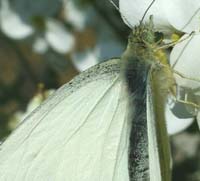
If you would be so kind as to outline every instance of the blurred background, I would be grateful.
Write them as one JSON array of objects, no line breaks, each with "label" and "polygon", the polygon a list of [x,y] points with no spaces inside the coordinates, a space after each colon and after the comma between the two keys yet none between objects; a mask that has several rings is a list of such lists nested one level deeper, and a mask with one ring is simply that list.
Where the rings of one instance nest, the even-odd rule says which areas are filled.
[{"label": "blurred background", "polygon": [[[107,0],[42,0],[38,1],[28,0],[0,0],[0,140],[5,139],[9,134],[20,122],[20,121],[60,86],[72,79],[78,73],[98,63],[114,57],[119,57],[126,48],[127,41],[130,30],[123,22],[117,9]],[[174,162],[174,167],[173,180],[180,181],[200,181],[200,145],[199,132],[195,123],[185,131],[176,135],[172,136],[172,150]],[[118,6],[118,0],[114,3]]]}]

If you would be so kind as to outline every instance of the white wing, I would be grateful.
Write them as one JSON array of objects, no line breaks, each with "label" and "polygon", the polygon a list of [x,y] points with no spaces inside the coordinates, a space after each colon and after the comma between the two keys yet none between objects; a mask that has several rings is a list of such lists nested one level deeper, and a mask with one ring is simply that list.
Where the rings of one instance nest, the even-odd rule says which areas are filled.
[{"label": "white wing", "polygon": [[147,119],[148,135],[148,139],[149,161],[149,166],[150,180],[153,181],[170,181],[171,179],[171,170],[170,163],[171,159],[170,154],[170,150],[168,136],[166,126],[165,117],[165,96],[162,89],[154,83],[155,79],[150,79],[153,77],[149,77],[148,81],[147,90]]},{"label": "white wing", "polygon": [[118,60],[112,60],[106,63],[96,66],[77,77],[71,82],[61,88],[23,122],[1,146],[0,155],[0,180],[13,181],[13,180],[24,181],[47,181],[123,181],[128,181],[128,154],[129,126],[127,120],[127,111],[128,111],[125,87],[120,79]]},{"label": "white wing", "polygon": [[197,119],[197,122],[199,126],[199,130],[200,128],[200,111],[198,111],[196,119]]}]

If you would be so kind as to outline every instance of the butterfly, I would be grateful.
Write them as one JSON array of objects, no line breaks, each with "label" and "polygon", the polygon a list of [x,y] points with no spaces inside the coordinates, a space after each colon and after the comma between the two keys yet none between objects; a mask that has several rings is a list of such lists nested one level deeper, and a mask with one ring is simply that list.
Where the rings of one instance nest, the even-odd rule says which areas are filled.
[{"label": "butterfly", "polygon": [[113,59],[95,66],[87,70],[76,77],[71,81],[60,88],[41,105],[28,116],[6,140],[0,147],[0,180],[39,180],[43,180],[90,181],[96,180],[107,181],[128,181],[149,179],[154,181],[165,180],[170,180],[170,151],[168,138],[165,124],[164,109],[167,96],[169,93],[174,91],[174,83],[173,74],[168,64],[159,60],[154,50],[157,45],[152,18],[149,23],[142,23],[134,29],[129,38],[129,42],[126,50],[120,59]]}]

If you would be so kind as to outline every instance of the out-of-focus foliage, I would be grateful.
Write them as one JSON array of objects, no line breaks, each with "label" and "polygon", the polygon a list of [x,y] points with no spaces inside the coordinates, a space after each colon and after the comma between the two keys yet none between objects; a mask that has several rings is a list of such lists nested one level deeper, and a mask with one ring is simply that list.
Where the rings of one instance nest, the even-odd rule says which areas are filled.
[{"label": "out-of-focus foliage", "polygon": [[[44,0],[40,1],[24,0],[1,0],[0,13],[0,105],[0,135],[3,139],[11,130],[13,117],[21,119],[19,112],[25,112],[30,101],[33,96],[38,94],[38,85],[43,84],[46,89],[57,88],[68,81],[79,72],[99,62],[109,58],[119,56],[124,50],[126,43],[126,39],[129,30],[123,23],[119,14],[113,6],[106,0],[99,3],[98,1],[72,0]],[[20,120],[14,121],[19,122]]]},{"label": "out-of-focus foliage", "polygon": [[[78,73],[99,62],[114,57],[120,56],[125,48],[130,29],[123,23],[119,13],[108,0],[10,0],[0,0],[0,97],[0,138],[4,139],[21,120],[28,113],[43,101],[47,97],[43,94],[50,89],[56,89],[68,81]],[[194,125],[186,131],[178,135],[172,136],[172,145],[174,161],[174,180],[189,181],[196,181],[200,180],[200,155],[199,157],[200,145],[199,136]],[[190,142],[190,146],[185,145]],[[42,91],[41,84],[43,85]]]}]

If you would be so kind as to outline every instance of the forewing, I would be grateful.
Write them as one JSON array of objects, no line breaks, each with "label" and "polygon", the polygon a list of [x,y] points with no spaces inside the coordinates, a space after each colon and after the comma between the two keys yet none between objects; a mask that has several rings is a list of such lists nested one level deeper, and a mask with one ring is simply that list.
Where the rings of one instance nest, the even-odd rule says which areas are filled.
[{"label": "forewing", "polygon": [[43,180],[53,181],[57,180],[78,181],[100,180],[119,181],[128,181],[128,170],[127,166],[128,142],[129,133],[127,118],[127,103],[125,87],[119,76],[119,66],[117,60],[112,60],[107,63],[99,65],[82,74],[60,89],[41,106],[28,117],[11,135],[1,146],[0,155],[0,180],[25,180],[29,181],[34,180]]},{"label": "forewing", "polygon": [[170,156],[170,152],[168,136],[166,126],[165,117],[165,113],[164,109],[165,105],[165,95],[161,95],[162,89],[155,83],[156,79],[152,76],[153,77],[149,77],[148,81],[147,90],[147,116],[148,138],[149,160],[150,176],[150,180],[155,181],[167,181],[171,180]]},{"label": "forewing", "polygon": [[196,119],[197,119],[197,122],[199,126],[199,130],[200,128],[200,111],[198,111]]}]

